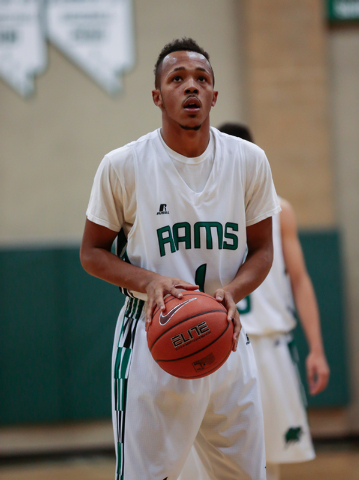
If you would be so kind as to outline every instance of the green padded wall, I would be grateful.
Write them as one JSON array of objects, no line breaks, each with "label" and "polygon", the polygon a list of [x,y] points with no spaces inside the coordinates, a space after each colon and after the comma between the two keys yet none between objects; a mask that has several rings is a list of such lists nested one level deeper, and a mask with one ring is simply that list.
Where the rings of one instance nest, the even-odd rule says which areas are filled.
[{"label": "green padded wall", "polygon": [[8,423],[38,421],[49,421],[61,416],[61,395],[59,377],[61,366],[59,338],[61,337],[61,327],[58,310],[59,298],[56,257],[52,251],[18,251],[14,252],[4,251],[0,253],[0,290],[1,294],[0,349],[0,413],[1,423]]},{"label": "green padded wall", "polygon": [[[0,293],[1,311],[0,334],[0,424],[7,424],[102,418],[110,416],[110,373],[112,342],[117,317],[124,300],[117,288],[86,274],[80,265],[78,248],[43,249],[0,249]],[[309,270],[317,293],[322,319],[324,340],[332,375],[328,389],[316,397],[309,398],[309,405],[322,406],[334,406],[345,405],[348,401],[348,392],[342,287],[339,237],[336,231],[322,232],[302,232],[300,236]],[[303,374],[306,347],[302,332],[298,327],[295,334],[301,357],[301,370]]]},{"label": "green padded wall", "polygon": [[0,371],[0,424],[39,422],[106,417],[110,416],[110,371],[112,342],[116,320],[124,299],[116,287],[88,275],[80,266],[78,248],[65,249],[31,250],[1,250],[0,255],[1,328]]},{"label": "green padded wall", "polygon": [[[309,274],[312,280],[317,297],[320,312],[322,331],[325,349],[331,371],[330,381],[326,390],[314,397],[307,393],[308,405],[314,407],[331,407],[347,405],[349,401],[349,393],[347,369],[347,352],[345,338],[345,316],[343,282],[342,273],[340,238],[338,231],[303,231],[299,234]],[[302,329],[298,326],[295,331],[295,337],[300,356],[300,370],[303,383],[306,388],[305,375],[305,360],[308,350]]]}]

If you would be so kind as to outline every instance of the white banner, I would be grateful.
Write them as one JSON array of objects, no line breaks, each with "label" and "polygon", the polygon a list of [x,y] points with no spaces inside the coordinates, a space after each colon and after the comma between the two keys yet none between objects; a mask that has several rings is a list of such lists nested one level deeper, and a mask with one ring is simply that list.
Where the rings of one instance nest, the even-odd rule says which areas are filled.
[{"label": "white banner", "polygon": [[119,76],[133,67],[135,59],[133,7],[132,0],[47,0],[47,36],[60,50],[80,67],[108,92],[115,95],[121,91],[122,82]]},{"label": "white banner", "polygon": [[43,0],[0,0],[0,76],[8,83],[19,93],[24,96],[31,95],[34,91],[34,76],[44,70],[46,66],[46,49],[41,14],[43,10]]}]

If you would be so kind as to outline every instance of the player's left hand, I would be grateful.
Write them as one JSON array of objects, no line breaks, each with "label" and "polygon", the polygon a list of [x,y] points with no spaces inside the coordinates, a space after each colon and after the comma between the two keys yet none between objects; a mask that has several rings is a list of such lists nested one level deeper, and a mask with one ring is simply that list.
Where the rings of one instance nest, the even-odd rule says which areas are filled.
[{"label": "player's left hand", "polygon": [[218,302],[222,303],[227,310],[228,314],[227,319],[233,322],[234,331],[233,336],[233,344],[232,351],[236,352],[240,332],[242,327],[239,316],[239,312],[231,294],[227,291],[223,289],[219,289],[214,293],[214,297]]},{"label": "player's left hand", "polygon": [[328,365],[324,354],[314,352],[310,352],[306,359],[307,380],[310,394],[315,395],[319,393],[325,389],[327,385],[329,380],[330,370]]}]

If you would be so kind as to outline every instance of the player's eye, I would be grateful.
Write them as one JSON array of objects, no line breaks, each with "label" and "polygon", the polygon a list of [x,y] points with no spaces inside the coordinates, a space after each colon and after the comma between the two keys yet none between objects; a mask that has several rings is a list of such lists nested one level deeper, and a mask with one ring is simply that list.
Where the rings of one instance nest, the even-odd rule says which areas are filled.
[{"label": "player's eye", "polygon": [[206,82],[207,81],[206,77],[202,76],[200,76],[199,78],[198,76],[198,81],[201,82]]},{"label": "player's eye", "polygon": [[173,77],[172,81],[178,82],[182,80],[182,77],[179,75],[175,75],[177,76]]}]

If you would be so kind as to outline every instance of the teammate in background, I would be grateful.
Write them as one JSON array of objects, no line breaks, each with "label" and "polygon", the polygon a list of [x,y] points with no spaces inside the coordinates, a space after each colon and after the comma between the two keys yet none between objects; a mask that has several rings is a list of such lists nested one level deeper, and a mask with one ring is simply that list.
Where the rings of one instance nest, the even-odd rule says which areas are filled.
[{"label": "teammate in background", "polygon": [[[298,237],[295,217],[291,204],[280,198],[281,212],[273,217],[273,238],[274,256],[272,268],[266,279],[257,289],[238,304],[241,322],[252,344],[257,364],[264,416],[267,469],[267,480],[278,480],[280,476],[280,464],[307,461],[315,457],[305,410],[305,395],[300,379],[297,367],[297,353],[291,331],[297,326],[294,314],[294,303],[309,346],[309,353],[306,360],[307,380],[310,394],[315,395],[325,389],[329,378],[329,370],[324,351],[321,333],[319,314],[313,286],[306,269],[304,258]],[[196,453],[193,448],[179,480],[209,480]],[[218,127],[220,131],[253,142],[251,133],[245,125],[228,123]]]},{"label": "teammate in background", "polygon": [[[268,161],[262,149],[251,143],[225,135],[210,127],[209,112],[216,103],[218,93],[214,88],[214,74],[207,53],[192,39],[174,40],[162,49],[155,67],[155,88],[152,93],[154,103],[162,112],[162,127],[105,156],[96,174],[91,194],[81,249],[81,262],[87,272],[121,287],[129,296],[119,316],[115,334],[113,357],[113,418],[117,458],[116,480],[173,480],[178,477],[193,443],[200,449],[203,463],[214,478],[224,480],[239,478],[265,480],[265,462],[263,420],[254,355],[240,324],[236,304],[259,286],[269,272],[272,261],[272,216],[280,211]],[[223,366],[207,377],[190,380],[173,377],[161,369],[152,358],[147,345],[146,334],[156,304],[165,312],[164,295],[171,294],[180,298],[182,289],[195,290],[198,284],[227,308],[229,321],[234,323],[233,351]],[[111,253],[111,245],[118,237],[118,251],[126,261]]]}]

